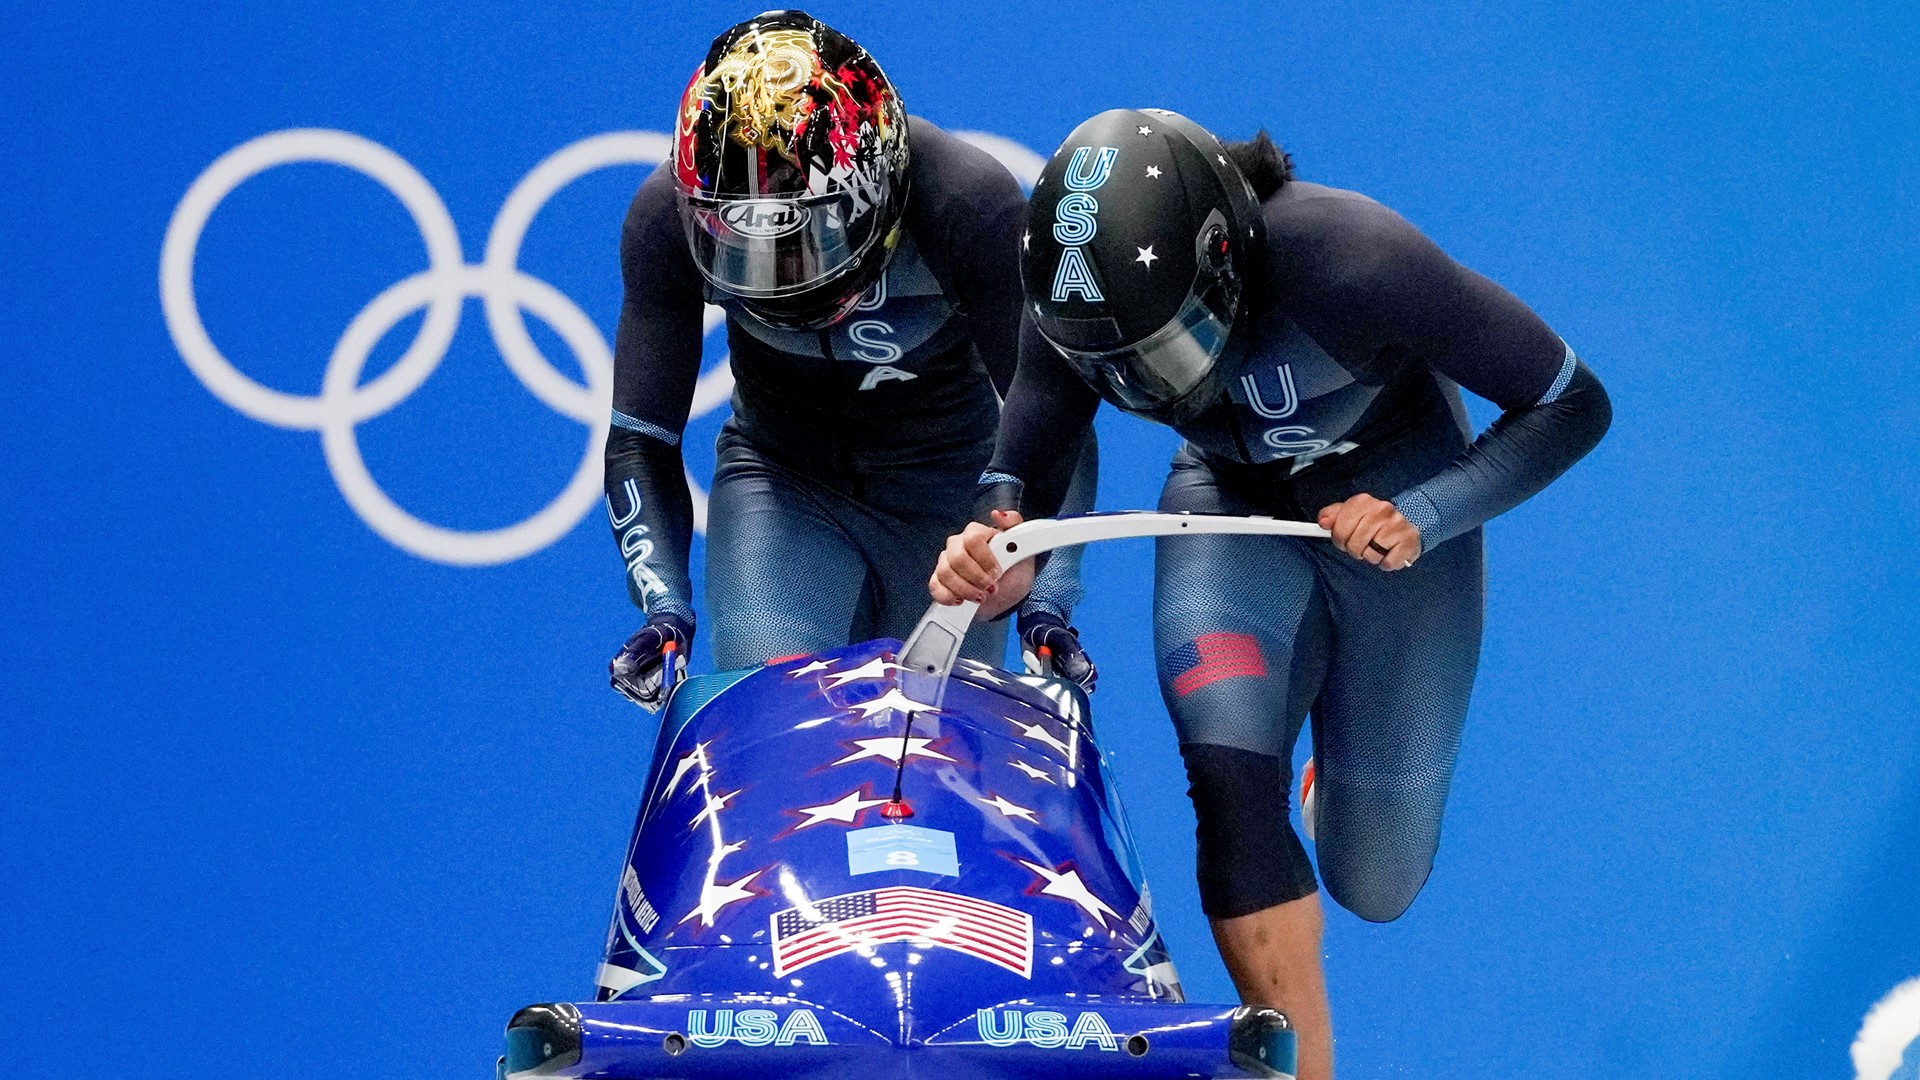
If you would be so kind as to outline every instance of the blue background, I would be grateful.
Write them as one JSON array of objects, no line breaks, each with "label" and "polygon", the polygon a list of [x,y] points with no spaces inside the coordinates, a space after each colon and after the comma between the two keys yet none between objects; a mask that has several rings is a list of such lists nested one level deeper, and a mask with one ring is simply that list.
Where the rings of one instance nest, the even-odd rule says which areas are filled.
[{"label": "blue background", "polygon": [[[1045,5],[823,4],[814,9],[877,54],[917,114],[1048,150],[1086,114],[1120,104],[1174,107],[1230,137],[1267,125],[1309,178],[1371,193],[1537,307],[1607,381],[1618,415],[1610,438],[1565,480],[1491,528],[1487,645],[1438,870],[1411,914],[1384,928],[1333,912],[1327,944],[1343,1076],[1841,1076],[1862,1014],[1920,966],[1920,827],[1913,559],[1920,325],[1920,7],[1743,3]],[[5,261],[0,628],[0,987],[16,1060],[45,1076],[489,1076],[503,1021],[520,1003],[589,994],[652,723],[605,688],[604,658],[636,621],[598,514],[537,555],[488,569],[450,567],[405,554],[369,530],[334,490],[316,436],[251,421],[210,395],[180,360],[161,316],[156,275],[164,226],[190,182],[228,148],[282,127],[339,127],[389,146],[425,174],[449,205],[472,262],[507,191],[548,153],[605,130],[661,130],[711,35],[754,9],[721,5],[301,4],[272,0],[218,12],[125,3],[22,6],[7,18]],[[345,169],[302,164],[255,178],[220,206],[199,249],[198,297],[215,340],[253,377],[312,394],[338,334],[373,294],[423,266],[419,236],[390,195]],[[577,464],[582,430],[529,397],[502,365],[472,301],[448,360],[417,394],[358,430],[374,475],[417,515],[463,529],[511,524],[551,499]],[[1187,988],[1201,1000],[1231,993],[1196,910],[1185,786],[1148,661],[1146,543],[1093,550],[1081,623],[1104,669],[1096,706]],[[520,265],[570,295],[610,334],[619,297],[614,237],[640,167],[594,173],[555,196],[533,226]],[[1102,506],[1150,506],[1173,445],[1166,433],[1107,416]],[[398,355],[418,317],[388,336],[374,367]]]}]

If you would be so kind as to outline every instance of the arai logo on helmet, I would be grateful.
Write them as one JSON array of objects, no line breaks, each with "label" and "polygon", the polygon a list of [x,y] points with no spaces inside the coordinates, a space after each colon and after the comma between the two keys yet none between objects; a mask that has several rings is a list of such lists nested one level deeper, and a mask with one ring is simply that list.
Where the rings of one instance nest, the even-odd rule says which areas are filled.
[{"label": "arai logo on helmet", "polygon": [[752,239],[771,239],[790,234],[804,227],[810,220],[810,212],[804,205],[780,200],[747,200],[727,205],[720,213],[720,220],[733,232]]}]

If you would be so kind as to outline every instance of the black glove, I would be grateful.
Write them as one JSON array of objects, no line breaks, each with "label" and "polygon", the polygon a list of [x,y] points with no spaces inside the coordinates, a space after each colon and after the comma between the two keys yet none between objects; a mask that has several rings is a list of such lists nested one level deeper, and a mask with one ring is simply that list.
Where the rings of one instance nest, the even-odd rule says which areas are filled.
[{"label": "black glove", "polygon": [[609,663],[610,683],[613,688],[648,711],[658,711],[663,701],[664,650],[669,641],[675,643],[679,668],[683,672],[694,631],[692,624],[677,615],[660,613],[650,616],[645,626],[629,638]]},{"label": "black glove", "polygon": [[1097,669],[1081,644],[1075,629],[1066,625],[1058,616],[1043,610],[1037,610],[1030,613],[1023,611],[1018,618],[1018,631],[1029,671],[1037,671],[1039,650],[1044,646],[1050,653],[1051,671],[1045,673],[1074,682],[1090,695],[1094,691],[1097,680]]}]

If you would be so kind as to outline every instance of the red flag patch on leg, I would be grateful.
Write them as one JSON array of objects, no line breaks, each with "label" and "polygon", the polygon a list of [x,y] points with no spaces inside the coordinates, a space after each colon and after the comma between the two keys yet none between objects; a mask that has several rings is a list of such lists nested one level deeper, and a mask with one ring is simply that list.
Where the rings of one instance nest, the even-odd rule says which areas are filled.
[{"label": "red flag patch on leg", "polygon": [[1169,653],[1165,661],[1176,695],[1183,697],[1224,679],[1246,676],[1265,677],[1268,672],[1258,641],[1251,635],[1231,632],[1218,632],[1203,635]]}]

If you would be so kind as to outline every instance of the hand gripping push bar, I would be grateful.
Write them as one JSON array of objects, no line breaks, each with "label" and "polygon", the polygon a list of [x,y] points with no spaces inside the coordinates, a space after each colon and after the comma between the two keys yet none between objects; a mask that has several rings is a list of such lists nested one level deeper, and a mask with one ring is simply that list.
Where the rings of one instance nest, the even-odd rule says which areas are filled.
[{"label": "hand gripping push bar", "polygon": [[[1090,514],[1025,522],[999,533],[989,544],[1003,573],[1019,562],[1056,549],[1105,540],[1193,534],[1236,534],[1328,538],[1331,534],[1314,524],[1273,518],[1139,511]],[[901,657],[903,691],[913,700],[935,709],[941,705],[949,676],[979,605],[971,600],[952,605],[932,604],[905,644]]]}]

